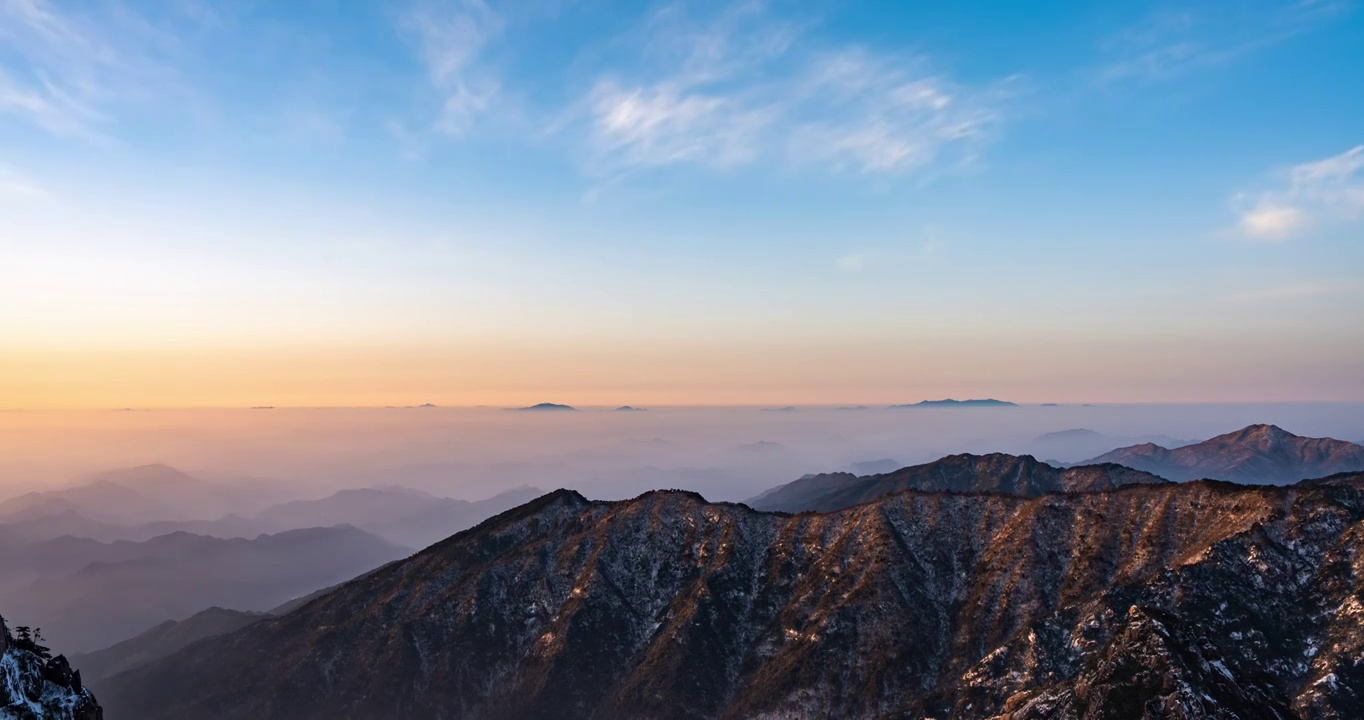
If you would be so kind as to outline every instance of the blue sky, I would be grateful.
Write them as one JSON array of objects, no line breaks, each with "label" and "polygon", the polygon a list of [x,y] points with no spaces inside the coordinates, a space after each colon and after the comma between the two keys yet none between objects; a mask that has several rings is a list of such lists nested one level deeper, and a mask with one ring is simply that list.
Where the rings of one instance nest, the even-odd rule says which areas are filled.
[{"label": "blue sky", "polygon": [[[0,406],[88,403],[260,404],[541,399],[548,390],[591,401],[622,388],[659,402],[876,402],[882,395],[1007,394],[1027,400],[1364,400],[1364,223],[1364,10],[1345,0],[1158,3],[606,2],[588,0],[238,3],[0,0],[0,332],[13,341]],[[235,366],[251,371],[202,370],[207,355]],[[298,375],[322,362],[328,383]]]}]

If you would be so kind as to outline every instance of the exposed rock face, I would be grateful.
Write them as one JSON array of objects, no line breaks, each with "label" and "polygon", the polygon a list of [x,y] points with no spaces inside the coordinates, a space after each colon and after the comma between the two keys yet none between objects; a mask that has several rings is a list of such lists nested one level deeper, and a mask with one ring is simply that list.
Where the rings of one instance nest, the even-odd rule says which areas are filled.
[{"label": "exposed rock face", "polygon": [[1253,484],[1287,484],[1306,478],[1321,477],[1337,473],[1364,471],[1364,446],[1329,438],[1299,437],[1274,425],[1255,425],[1199,443],[1172,449],[1149,443],[1117,449],[1093,459],[1089,463],[1112,462],[1147,471],[1177,481],[1210,478]]},{"label": "exposed rock face", "polygon": [[50,657],[46,649],[30,639],[13,637],[0,618],[0,720],[103,720],[103,711],[91,692],[83,686],[80,672],[71,668],[65,656]]},{"label": "exposed rock face", "polygon": [[905,490],[971,492],[1001,492],[1031,497],[1050,492],[1103,490],[1130,484],[1167,482],[1155,475],[1115,464],[1087,465],[1063,469],[1037,460],[1031,456],[995,453],[984,455],[961,454],[879,475],[859,477],[846,473],[832,473],[807,476],[787,485],[772,489],[748,502],[756,509],[792,512],[838,510]]},{"label": "exposed rock face", "polygon": [[335,590],[289,614],[197,643],[161,660],[112,678],[101,695],[117,717],[222,719],[395,718],[1044,718],[1364,718],[1364,477],[1347,477],[1286,488],[1250,488],[1214,482],[1131,485],[1114,490],[1027,498],[1000,494],[904,493],[830,514],[767,514],[678,492],[657,492],[619,503],[590,502],[567,490],[551,494]]}]

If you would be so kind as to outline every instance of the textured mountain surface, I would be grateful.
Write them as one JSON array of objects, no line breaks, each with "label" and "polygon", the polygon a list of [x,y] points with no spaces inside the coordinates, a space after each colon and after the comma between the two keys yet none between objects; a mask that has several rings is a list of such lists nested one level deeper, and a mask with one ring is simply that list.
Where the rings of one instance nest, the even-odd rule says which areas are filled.
[{"label": "textured mountain surface", "polygon": [[1338,473],[1364,471],[1364,446],[1330,438],[1312,438],[1297,436],[1276,426],[1260,424],[1251,426],[1198,443],[1171,450],[1152,443],[1120,448],[1090,460],[1087,464],[1111,462],[1157,474],[1175,481],[1209,478],[1252,484],[1289,484],[1305,478],[1320,477]]},{"label": "textured mountain surface", "polygon": [[653,492],[625,502],[590,502],[573,492],[557,491],[329,593],[280,618],[264,620],[110,679],[100,694],[114,717],[223,719],[394,718],[1160,718],[1364,718],[1364,476],[1283,488],[1249,487],[1213,482],[1131,485],[1108,491],[1023,497],[1014,495],[906,492],[830,514],[765,514],[741,505],[710,504],[690,492]]},{"label": "textured mountain surface", "polygon": [[73,670],[64,656],[52,657],[47,649],[30,637],[23,637],[24,628],[17,628],[21,636],[17,638],[10,634],[4,619],[0,617],[0,720],[103,720],[103,711],[91,692],[85,688],[79,670]]},{"label": "textured mountain surface", "polygon": [[905,468],[881,475],[859,477],[846,473],[832,473],[807,476],[753,498],[748,503],[759,510],[794,512],[838,510],[905,490],[971,492],[1000,492],[1032,497],[1046,493],[1103,490],[1131,484],[1163,483],[1167,481],[1151,474],[1112,463],[1061,468],[1039,461],[1032,457],[995,453],[984,455],[963,454],[948,456],[933,462]]},{"label": "textured mountain surface", "polygon": [[91,653],[72,656],[71,662],[81,668],[87,683],[97,685],[101,679],[166,656],[198,640],[228,633],[267,617],[265,613],[246,612],[214,607],[198,613],[182,621],[167,621],[135,637]]}]

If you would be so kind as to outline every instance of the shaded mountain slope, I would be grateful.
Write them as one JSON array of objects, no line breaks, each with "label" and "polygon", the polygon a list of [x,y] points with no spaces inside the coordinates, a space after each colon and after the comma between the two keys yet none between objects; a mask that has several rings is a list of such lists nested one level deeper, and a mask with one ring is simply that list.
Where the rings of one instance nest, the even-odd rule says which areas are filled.
[{"label": "shaded mountain slope", "polygon": [[1251,484],[1287,484],[1306,478],[1319,477],[1335,473],[1364,471],[1364,446],[1329,438],[1312,438],[1297,436],[1273,425],[1260,424],[1218,436],[1203,442],[1172,449],[1149,443],[1116,449],[1087,462],[1092,463],[1112,462],[1147,471],[1177,481],[1211,478]]},{"label": "shaded mountain slope", "polygon": [[1250,488],[1215,482],[1131,485],[1108,491],[1041,496],[906,492],[834,513],[790,516],[707,502],[691,492],[653,492],[623,503],[592,502],[559,490],[321,596],[283,617],[261,621],[110,679],[101,696],[112,714],[142,718],[583,718],[1052,717],[1123,717],[1144,717],[1347,718],[1364,716],[1364,585],[1364,484],[1358,476],[1288,488]]},{"label": "shaded mountain slope", "polygon": [[87,654],[73,655],[71,662],[82,669],[86,684],[98,684],[101,679],[169,655],[198,640],[228,633],[267,617],[265,613],[246,612],[213,607],[180,621],[167,621],[135,637]]},{"label": "shaded mountain slope", "polygon": [[844,472],[807,476],[789,484],[775,488],[749,501],[755,509],[794,512],[810,510],[833,511],[906,490],[970,492],[1000,492],[1032,497],[1050,492],[1103,490],[1131,484],[1162,483],[1167,481],[1148,473],[1113,464],[1091,465],[1063,468],[1055,467],[1031,457],[995,453],[984,455],[963,454],[948,456],[933,462],[904,468],[886,474],[858,477]]}]

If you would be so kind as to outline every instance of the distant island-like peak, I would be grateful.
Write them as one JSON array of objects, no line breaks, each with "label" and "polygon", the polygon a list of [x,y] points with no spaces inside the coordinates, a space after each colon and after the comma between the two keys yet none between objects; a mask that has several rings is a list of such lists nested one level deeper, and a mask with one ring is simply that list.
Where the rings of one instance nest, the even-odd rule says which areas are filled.
[{"label": "distant island-like peak", "polygon": [[941,400],[926,400],[910,404],[892,405],[891,408],[936,407],[1015,407],[1016,403],[989,398],[980,399],[957,400],[949,398]]},{"label": "distant island-like peak", "polygon": [[516,408],[519,411],[576,411],[576,408],[568,405],[545,402],[526,407]]},{"label": "distant island-like peak", "polygon": [[624,405],[619,407],[615,408],[614,412],[638,412],[647,411],[647,408],[643,408],[635,407],[628,405]]}]

